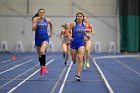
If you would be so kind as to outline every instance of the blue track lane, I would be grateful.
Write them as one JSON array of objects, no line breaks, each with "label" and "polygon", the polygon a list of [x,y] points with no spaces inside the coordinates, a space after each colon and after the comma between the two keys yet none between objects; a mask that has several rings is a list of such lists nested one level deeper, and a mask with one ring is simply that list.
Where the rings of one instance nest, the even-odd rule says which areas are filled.
[{"label": "blue track lane", "polygon": [[[0,56],[0,93],[60,93],[109,93],[106,86],[101,78],[99,71],[97,69],[94,64],[92,59],[97,57],[112,56],[112,54],[91,54],[90,66],[92,66],[88,69],[82,71],[81,77],[81,81],[79,82],[76,81],[76,74],[77,62],[76,64],[72,64],[70,65],[71,61],[70,59],[69,66],[64,66],[64,60],[61,53],[47,53],[46,57],[46,61],[48,69],[49,69],[49,73],[41,76],[39,73],[40,65],[39,67],[38,57],[36,53],[15,53],[16,59],[15,61],[11,60],[11,56],[13,56],[9,53],[1,53]],[[97,59],[96,61],[104,75],[114,92],[115,93],[139,93],[140,89],[140,85],[138,81],[140,81],[140,57],[130,57],[124,58],[126,57],[122,58],[105,58]],[[116,54],[113,54],[113,56],[116,56]],[[117,56],[120,55],[118,53]]]}]

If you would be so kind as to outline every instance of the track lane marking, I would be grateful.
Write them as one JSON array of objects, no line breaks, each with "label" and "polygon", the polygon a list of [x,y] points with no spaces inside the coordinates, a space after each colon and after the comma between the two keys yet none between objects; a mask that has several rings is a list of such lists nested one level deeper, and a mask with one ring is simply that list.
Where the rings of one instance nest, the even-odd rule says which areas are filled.
[{"label": "track lane marking", "polygon": [[[38,73],[40,69],[37,70],[32,74],[21,82],[17,85],[8,91],[7,93],[12,93],[14,91],[23,84],[29,79],[37,73]],[[46,66],[53,62],[54,60],[55,59],[51,59],[47,64],[46,62]]]}]

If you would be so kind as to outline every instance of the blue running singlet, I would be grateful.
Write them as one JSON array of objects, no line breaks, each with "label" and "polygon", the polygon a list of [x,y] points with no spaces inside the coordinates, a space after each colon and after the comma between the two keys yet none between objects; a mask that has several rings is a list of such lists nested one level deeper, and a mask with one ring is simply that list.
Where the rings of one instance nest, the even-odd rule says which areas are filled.
[{"label": "blue running singlet", "polygon": [[84,46],[84,38],[85,26],[83,22],[82,25],[79,25],[77,21],[76,24],[72,31],[72,35],[73,41],[71,42],[71,46],[69,46],[73,49],[79,50],[78,49],[79,47]]},{"label": "blue running singlet", "polygon": [[49,39],[48,32],[47,27],[48,29],[48,23],[46,19],[44,17],[44,20],[42,21],[39,20],[37,27],[35,31],[35,45],[37,46],[41,46],[43,41],[47,41],[49,44]]}]

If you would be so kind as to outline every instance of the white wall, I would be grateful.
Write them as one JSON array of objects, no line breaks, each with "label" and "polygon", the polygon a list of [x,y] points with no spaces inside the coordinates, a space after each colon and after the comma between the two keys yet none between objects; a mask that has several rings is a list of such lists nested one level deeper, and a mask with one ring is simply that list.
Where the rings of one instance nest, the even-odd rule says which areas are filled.
[{"label": "white wall", "polygon": [[[23,47],[25,51],[30,51],[31,49],[32,42],[34,41],[34,32],[31,31],[31,17],[0,17],[0,43],[3,41],[7,41],[8,45],[8,49],[11,51],[13,51],[14,50],[16,46],[16,42],[18,41],[22,41],[23,43]],[[117,39],[118,35],[117,31],[119,31],[117,28],[117,21],[116,17],[99,17],[97,18],[89,17],[90,23],[92,24],[96,34],[95,35],[92,39],[94,44],[95,41],[100,41],[103,52],[107,52],[108,50],[110,40],[111,41],[113,41],[117,43],[118,45],[118,40],[120,39]],[[61,43],[59,39],[59,34],[62,28],[60,26],[66,22],[73,22],[75,18],[76,17],[56,17],[52,16],[54,17],[50,17],[52,21],[53,25],[53,32],[54,34],[51,40],[53,41],[54,45],[55,52],[56,51],[61,51]],[[93,44],[91,49],[93,50]]]},{"label": "white wall", "polygon": [[0,15],[27,15],[27,11],[29,11],[29,15],[33,15],[37,12],[39,8],[44,8],[46,11],[47,15],[54,16],[73,16],[79,11],[81,11],[81,9],[79,9],[75,6],[79,6],[83,9],[86,9],[87,11],[92,13],[93,14],[97,16],[112,16],[116,15],[116,1],[118,0],[40,0],[29,0],[29,3],[27,2],[28,0],[0,0]]}]

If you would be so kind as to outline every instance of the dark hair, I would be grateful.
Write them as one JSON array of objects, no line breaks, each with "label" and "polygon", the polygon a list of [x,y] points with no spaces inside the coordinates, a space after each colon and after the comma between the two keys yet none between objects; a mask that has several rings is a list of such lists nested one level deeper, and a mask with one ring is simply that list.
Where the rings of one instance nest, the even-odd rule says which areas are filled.
[{"label": "dark hair", "polygon": [[46,9],[40,8],[38,11],[38,13],[35,14],[32,18],[33,21],[33,18],[40,16],[38,15],[39,11],[42,10],[46,11],[44,10]]},{"label": "dark hair", "polygon": [[38,17],[38,13],[36,13],[32,18],[33,21],[33,18]]},{"label": "dark hair", "polygon": [[67,25],[63,24],[60,26],[65,28],[66,26]]},{"label": "dark hair", "polygon": [[62,23],[61,27],[64,27],[66,30],[68,27],[67,23],[63,24]]},{"label": "dark hair", "polygon": [[76,22],[78,20],[76,19],[73,21]]},{"label": "dark hair", "polygon": [[82,12],[78,12],[76,15],[76,18],[74,22],[78,21],[77,20],[77,15],[80,14],[83,16],[83,18],[82,23],[84,21],[84,14]]}]

